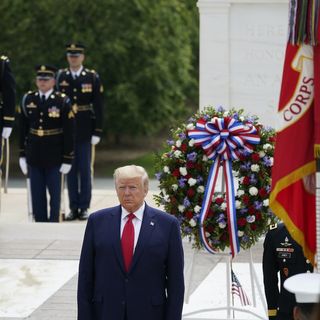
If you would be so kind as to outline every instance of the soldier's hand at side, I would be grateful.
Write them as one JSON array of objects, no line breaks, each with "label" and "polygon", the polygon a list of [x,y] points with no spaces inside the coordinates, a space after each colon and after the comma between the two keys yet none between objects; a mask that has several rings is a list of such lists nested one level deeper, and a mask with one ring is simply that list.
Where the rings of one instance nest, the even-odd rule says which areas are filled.
[{"label": "soldier's hand at side", "polygon": [[67,164],[63,163],[61,166],[59,171],[63,174],[68,174],[71,169],[71,164]]},{"label": "soldier's hand at side", "polygon": [[27,175],[28,172],[26,158],[24,157],[20,157],[19,160],[19,165],[21,170],[24,175]]},{"label": "soldier's hand at side", "polygon": [[94,146],[100,142],[101,138],[97,136],[92,136],[91,139],[91,144],[95,145]]},{"label": "soldier's hand at side", "polygon": [[11,134],[12,130],[12,128],[10,127],[4,127],[2,131],[2,136],[4,139],[8,139]]}]

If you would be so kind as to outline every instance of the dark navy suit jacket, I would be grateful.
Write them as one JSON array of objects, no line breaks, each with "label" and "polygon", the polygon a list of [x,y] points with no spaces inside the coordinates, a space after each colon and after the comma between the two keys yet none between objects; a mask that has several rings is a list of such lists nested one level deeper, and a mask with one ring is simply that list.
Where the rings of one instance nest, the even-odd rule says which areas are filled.
[{"label": "dark navy suit jacket", "polygon": [[181,320],[184,292],[184,285],[183,268],[184,262],[182,245],[178,221],[175,217],[146,205],[140,232],[130,269],[127,274],[124,268],[124,264],[121,250],[120,233],[121,206],[101,210],[91,215],[88,220],[81,253],[79,269],[78,290],[78,320],[123,320],[126,314],[127,320]]}]

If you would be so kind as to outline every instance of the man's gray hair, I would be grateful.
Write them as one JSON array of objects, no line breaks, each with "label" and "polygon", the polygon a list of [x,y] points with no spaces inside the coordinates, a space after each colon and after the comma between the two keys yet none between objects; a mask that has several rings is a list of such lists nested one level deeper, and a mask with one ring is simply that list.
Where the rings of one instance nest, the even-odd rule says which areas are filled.
[{"label": "man's gray hair", "polygon": [[144,186],[148,187],[149,182],[149,178],[147,173],[145,169],[141,166],[132,165],[128,165],[126,166],[120,167],[115,170],[113,175],[115,183],[116,184],[119,179],[129,179],[134,178],[141,177]]}]

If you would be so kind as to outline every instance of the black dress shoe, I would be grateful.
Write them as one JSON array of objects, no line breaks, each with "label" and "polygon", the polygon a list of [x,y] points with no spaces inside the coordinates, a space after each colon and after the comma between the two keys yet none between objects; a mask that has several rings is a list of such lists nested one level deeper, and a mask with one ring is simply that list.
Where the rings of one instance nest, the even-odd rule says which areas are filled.
[{"label": "black dress shoe", "polygon": [[87,220],[89,215],[88,212],[88,210],[86,209],[80,209],[79,217],[78,215],[79,220]]},{"label": "black dress shoe", "polygon": [[72,210],[71,210],[67,217],[66,216],[65,221],[69,221],[76,220],[78,217],[78,209],[74,209]]}]

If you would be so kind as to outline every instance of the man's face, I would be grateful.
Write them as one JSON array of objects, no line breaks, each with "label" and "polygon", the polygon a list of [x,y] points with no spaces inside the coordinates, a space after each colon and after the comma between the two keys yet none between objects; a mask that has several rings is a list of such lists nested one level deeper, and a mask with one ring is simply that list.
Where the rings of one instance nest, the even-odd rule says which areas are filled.
[{"label": "man's face", "polygon": [[51,79],[36,79],[36,85],[39,90],[44,93],[50,90],[54,87],[55,83],[55,79],[53,78],[49,78]]},{"label": "man's face", "polygon": [[76,69],[80,68],[84,60],[84,54],[77,55],[73,55],[67,54],[67,58],[69,65],[71,69]]},{"label": "man's face", "polygon": [[142,179],[140,176],[135,178],[122,178],[124,179],[119,178],[116,182],[116,190],[119,201],[122,206],[129,212],[133,213],[139,209],[142,205],[146,196],[148,191],[147,187],[143,185]]}]

